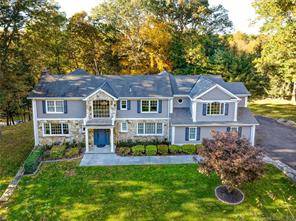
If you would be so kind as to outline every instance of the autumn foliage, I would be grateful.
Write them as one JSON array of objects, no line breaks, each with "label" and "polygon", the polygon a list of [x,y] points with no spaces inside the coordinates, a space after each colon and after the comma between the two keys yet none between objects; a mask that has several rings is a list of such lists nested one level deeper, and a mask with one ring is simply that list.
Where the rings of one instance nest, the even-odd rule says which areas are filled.
[{"label": "autumn foliage", "polygon": [[219,177],[224,185],[226,185],[230,190],[235,187],[237,187],[244,183],[252,181],[259,177],[263,171],[263,163],[262,159],[263,155],[261,150],[253,146],[245,139],[239,139],[237,132],[220,132],[212,131],[211,133],[214,139],[204,139],[203,143],[203,147],[198,150],[198,154],[203,157],[203,162],[200,164],[199,169],[200,172],[208,175],[212,172],[215,172]]}]

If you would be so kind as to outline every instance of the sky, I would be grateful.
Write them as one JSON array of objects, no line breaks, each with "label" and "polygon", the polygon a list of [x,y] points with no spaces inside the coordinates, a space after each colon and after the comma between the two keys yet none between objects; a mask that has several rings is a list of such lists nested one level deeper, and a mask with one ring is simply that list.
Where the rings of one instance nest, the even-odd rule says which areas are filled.
[{"label": "sky", "polygon": [[[255,19],[256,15],[254,10],[251,4],[255,0],[209,0],[210,5],[214,6],[215,5],[222,4],[227,11],[228,9],[228,14],[230,19],[233,23],[234,31],[239,31],[250,34],[257,34],[259,31],[259,25],[251,25],[252,21]],[[93,7],[99,4],[103,0],[56,0],[60,5],[62,10],[66,12],[67,17],[69,17],[75,13],[81,11],[85,11],[89,13]]]}]

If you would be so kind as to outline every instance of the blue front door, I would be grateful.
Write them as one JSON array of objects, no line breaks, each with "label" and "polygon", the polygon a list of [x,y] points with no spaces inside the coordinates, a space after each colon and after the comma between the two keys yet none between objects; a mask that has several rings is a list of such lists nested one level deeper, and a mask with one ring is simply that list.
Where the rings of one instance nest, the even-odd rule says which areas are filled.
[{"label": "blue front door", "polygon": [[98,147],[104,147],[105,145],[109,145],[110,143],[110,138],[109,133],[111,132],[107,129],[95,129],[94,132],[94,144]]}]

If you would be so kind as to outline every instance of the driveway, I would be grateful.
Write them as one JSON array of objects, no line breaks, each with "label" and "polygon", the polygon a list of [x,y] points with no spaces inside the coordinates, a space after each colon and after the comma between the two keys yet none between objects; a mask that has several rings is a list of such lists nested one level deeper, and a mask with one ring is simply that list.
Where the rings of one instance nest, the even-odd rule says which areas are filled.
[{"label": "driveway", "polygon": [[264,151],[267,155],[273,159],[282,161],[282,162],[287,164],[295,169],[296,169],[296,128],[292,127],[286,126],[277,122],[276,120],[269,118],[261,116],[255,116],[260,125],[256,127],[256,145],[262,147]]}]

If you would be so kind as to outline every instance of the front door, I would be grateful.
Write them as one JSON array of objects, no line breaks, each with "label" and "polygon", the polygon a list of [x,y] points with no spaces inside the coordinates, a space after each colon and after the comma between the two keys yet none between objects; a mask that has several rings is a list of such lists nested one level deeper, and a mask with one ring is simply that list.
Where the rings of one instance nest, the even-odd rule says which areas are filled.
[{"label": "front door", "polygon": [[110,130],[108,129],[95,129],[94,132],[94,145],[96,145],[98,147],[104,147],[106,145],[110,145]]}]

